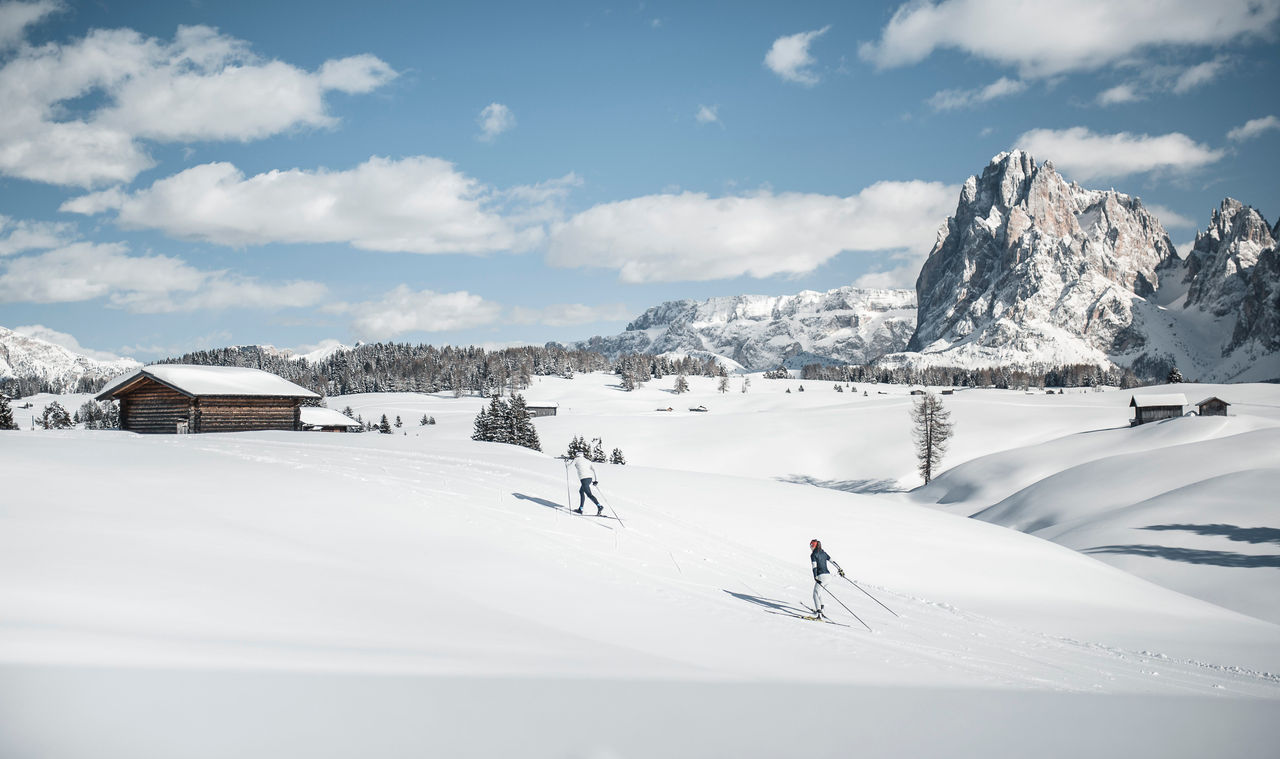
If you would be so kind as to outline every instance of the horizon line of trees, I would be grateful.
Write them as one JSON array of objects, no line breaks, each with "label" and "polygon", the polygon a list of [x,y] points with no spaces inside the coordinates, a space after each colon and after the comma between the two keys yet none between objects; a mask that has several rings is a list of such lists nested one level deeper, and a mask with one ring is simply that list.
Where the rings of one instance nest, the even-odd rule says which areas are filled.
[{"label": "horizon line of trees", "polygon": [[972,369],[959,367],[886,367],[871,365],[836,365],[806,364],[801,371],[801,379],[849,383],[876,383],[906,385],[1013,388],[1046,387],[1088,387],[1111,386],[1128,389],[1156,383],[1162,379],[1152,379],[1145,381],[1128,368],[1080,364],[1047,367],[1033,370],[997,367],[993,368]]}]

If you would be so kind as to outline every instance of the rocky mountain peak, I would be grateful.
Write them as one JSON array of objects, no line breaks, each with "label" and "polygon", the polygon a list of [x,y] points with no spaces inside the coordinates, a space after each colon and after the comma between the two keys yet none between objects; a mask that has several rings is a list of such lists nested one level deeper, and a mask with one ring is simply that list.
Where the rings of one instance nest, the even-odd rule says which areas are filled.
[{"label": "rocky mountain peak", "polygon": [[1228,196],[1212,214],[1207,229],[1198,233],[1192,250],[1185,260],[1183,281],[1187,286],[1186,305],[1221,316],[1234,311],[1249,286],[1250,271],[1255,267],[1262,252],[1277,245],[1277,240],[1273,230],[1259,211]]},{"label": "rocky mountain peak", "polygon": [[[1108,353],[1137,349],[1140,338],[1127,328],[1133,323],[1128,300],[1154,292],[1158,282],[1157,266],[1175,256],[1172,244],[1158,220],[1143,208],[1140,200],[1114,191],[1091,191],[1066,181],[1048,161],[1038,165],[1029,153],[1016,150],[996,155],[983,171],[965,181],[954,215],[944,224],[917,281],[918,319],[908,350],[929,353],[960,351],[956,364],[1006,363],[1011,356],[1037,354],[1037,359],[1068,363],[1105,362]],[[1080,335],[1082,340],[1071,342],[1060,340],[1063,335]]]}]

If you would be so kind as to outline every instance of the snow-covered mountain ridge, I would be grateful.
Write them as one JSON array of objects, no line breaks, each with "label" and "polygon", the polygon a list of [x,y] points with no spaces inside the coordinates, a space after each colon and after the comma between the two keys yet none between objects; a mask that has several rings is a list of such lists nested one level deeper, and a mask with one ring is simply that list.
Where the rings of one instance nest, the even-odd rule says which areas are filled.
[{"label": "snow-covered mountain ridge", "polygon": [[981,174],[966,180],[955,214],[946,221],[917,281],[918,319],[907,352],[886,358],[887,363],[912,366],[1008,367],[1027,368],[1074,364],[1130,367],[1140,375],[1160,376],[1175,364],[1198,378],[1216,381],[1250,381],[1280,378],[1280,320],[1276,298],[1276,234],[1259,212],[1230,198],[1223,201],[1185,261],[1178,257],[1160,221],[1136,198],[1113,191],[1094,191],[1066,181],[1048,161],[1038,165],[1029,153],[1017,151],[997,155]]},{"label": "snow-covered mountain ridge", "polygon": [[824,292],[808,291],[782,296],[748,295],[712,298],[704,301],[683,300],[667,302],[646,310],[619,335],[576,342],[573,347],[597,351],[613,356],[625,353],[673,353],[712,354],[729,360],[751,372],[784,365],[795,369],[809,363],[869,364],[883,355],[903,349],[913,329],[916,303],[915,293],[909,290],[844,287]]},{"label": "snow-covered mountain ridge", "polygon": [[73,392],[82,380],[97,382],[135,369],[142,364],[132,359],[124,358],[112,361],[99,361],[74,352],[62,346],[39,338],[21,334],[5,327],[0,327],[0,379],[8,378],[37,379],[44,381],[60,392]]}]

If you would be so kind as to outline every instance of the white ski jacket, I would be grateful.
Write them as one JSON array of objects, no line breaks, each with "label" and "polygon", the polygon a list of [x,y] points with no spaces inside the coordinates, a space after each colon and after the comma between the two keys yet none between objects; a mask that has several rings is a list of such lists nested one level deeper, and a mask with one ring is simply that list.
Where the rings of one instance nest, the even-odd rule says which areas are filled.
[{"label": "white ski jacket", "polygon": [[598,479],[593,463],[584,456],[578,455],[572,461],[577,473],[578,480],[590,478],[594,481]]}]

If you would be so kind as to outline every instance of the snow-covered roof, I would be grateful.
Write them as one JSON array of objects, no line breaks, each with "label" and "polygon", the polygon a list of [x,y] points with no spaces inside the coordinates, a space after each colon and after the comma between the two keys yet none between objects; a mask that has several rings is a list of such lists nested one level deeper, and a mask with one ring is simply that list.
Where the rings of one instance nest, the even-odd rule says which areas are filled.
[{"label": "snow-covered roof", "polygon": [[358,427],[360,423],[335,410],[321,407],[304,406],[300,407],[300,420],[303,426],[314,426],[335,427],[339,426]]},{"label": "snow-covered roof", "polygon": [[558,403],[554,402],[529,402],[525,404],[527,408],[558,408]]},{"label": "snow-covered roof", "polygon": [[1228,406],[1232,404],[1222,399],[1215,396],[1211,396],[1200,401],[1193,405],[1201,406],[1212,401],[1217,401]]},{"label": "snow-covered roof", "polygon": [[319,398],[317,394],[271,373],[253,368],[187,365],[179,364],[159,364],[148,366],[113,380],[98,394],[97,398],[112,397],[116,391],[143,377],[148,377],[187,395],[196,396],[253,396]]},{"label": "snow-covered roof", "polygon": [[1188,405],[1184,394],[1176,393],[1178,394],[1164,394],[1134,395],[1131,399],[1130,407],[1151,407],[1174,406],[1184,406]]}]

